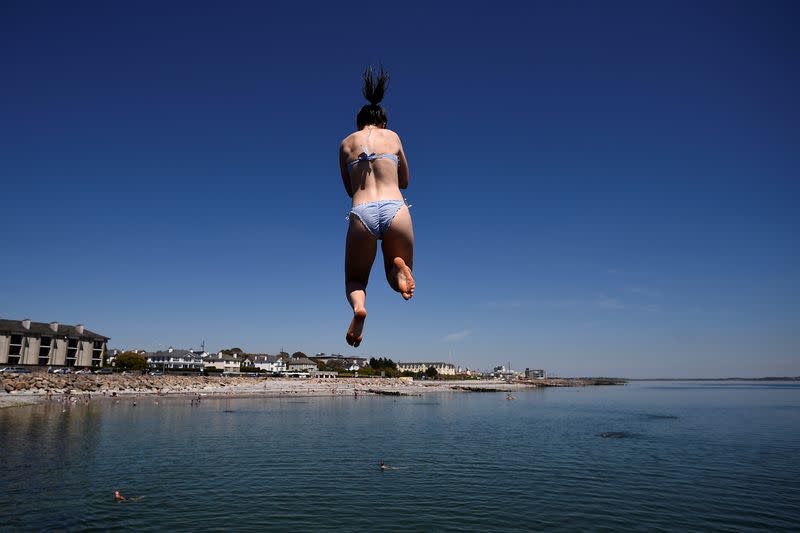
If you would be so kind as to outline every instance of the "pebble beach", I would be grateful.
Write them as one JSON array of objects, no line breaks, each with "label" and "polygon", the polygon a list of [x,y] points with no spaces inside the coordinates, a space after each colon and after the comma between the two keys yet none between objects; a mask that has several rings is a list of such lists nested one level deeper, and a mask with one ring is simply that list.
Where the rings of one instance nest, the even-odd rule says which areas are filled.
[{"label": "pebble beach", "polygon": [[259,396],[277,397],[290,396],[379,395],[420,395],[436,392],[507,392],[534,387],[621,384],[623,381],[607,380],[554,379],[514,382],[499,380],[413,380],[409,378],[360,378],[308,379],[265,377],[163,375],[159,376],[114,374],[110,375],[67,375],[35,373],[3,375],[0,393],[0,408],[31,404],[70,396],[90,398],[103,397],[124,397],[142,395],[169,396],[181,395],[192,396],[228,396],[232,397]]}]

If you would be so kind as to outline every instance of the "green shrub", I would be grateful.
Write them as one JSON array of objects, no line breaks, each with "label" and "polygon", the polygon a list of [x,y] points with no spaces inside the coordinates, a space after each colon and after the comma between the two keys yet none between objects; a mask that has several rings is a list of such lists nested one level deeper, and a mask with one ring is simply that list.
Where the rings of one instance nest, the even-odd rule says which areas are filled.
[{"label": "green shrub", "polygon": [[123,370],[145,370],[147,367],[147,361],[144,356],[135,352],[125,352],[115,357],[115,366]]}]

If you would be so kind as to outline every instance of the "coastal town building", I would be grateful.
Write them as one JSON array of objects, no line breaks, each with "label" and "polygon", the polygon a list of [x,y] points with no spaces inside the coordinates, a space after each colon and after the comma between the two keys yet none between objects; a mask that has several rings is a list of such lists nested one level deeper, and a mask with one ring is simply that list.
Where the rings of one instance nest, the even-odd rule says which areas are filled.
[{"label": "coastal town building", "polygon": [[534,369],[526,368],[524,374],[526,378],[535,379],[546,379],[546,372],[542,369]]},{"label": "coastal town building", "polygon": [[144,354],[147,360],[148,366],[152,368],[163,369],[202,370],[204,364],[202,355],[191,350],[177,349],[171,347],[167,350],[149,353]]},{"label": "coastal town building", "polygon": [[32,322],[29,318],[20,321],[14,320],[0,319],[0,364],[18,365],[64,366],[77,367],[102,366],[104,354],[109,338],[86,329],[82,324],[74,325],[66,325],[55,322],[48,323]]},{"label": "coastal town building", "polygon": [[347,371],[352,372],[356,372],[361,369],[369,366],[369,359],[365,357],[351,357],[338,354],[333,354],[327,355],[322,353],[310,358],[314,363],[321,363],[327,367],[335,370],[341,372]]},{"label": "coastal town building", "polygon": [[306,357],[300,356],[302,357],[291,357],[286,363],[286,370],[289,372],[308,372],[313,370],[317,370],[317,364],[313,361]]},{"label": "coastal town building", "polygon": [[235,354],[231,355],[227,355],[220,352],[217,355],[204,358],[202,362],[204,371],[212,368],[220,370],[224,373],[239,373],[244,359],[239,357]]},{"label": "coastal town building", "polygon": [[495,366],[491,374],[492,377],[506,379],[515,379],[521,376],[523,374],[518,371],[512,370],[509,362],[508,368],[503,365]]},{"label": "coastal town building", "polygon": [[320,353],[310,358],[315,362],[320,362],[324,364],[352,371],[356,371],[361,368],[369,366],[369,359],[366,357],[357,357],[347,356],[340,354],[328,354]]},{"label": "coastal town building", "polygon": [[255,367],[262,371],[267,373],[278,374],[286,370],[286,364],[284,359],[277,355],[260,354],[248,356],[244,363],[244,366]]},{"label": "coastal town building", "polygon": [[308,372],[309,377],[313,378],[322,379],[334,379],[338,377],[338,372],[334,371],[325,370],[319,371],[321,370],[312,370]]},{"label": "coastal town building", "polygon": [[455,375],[456,371],[455,367],[452,363],[436,362],[405,362],[403,363],[397,363],[397,368],[402,372],[408,371],[416,373],[425,372],[428,368],[433,367],[440,375]]},{"label": "coastal town building", "polygon": [[141,355],[146,357],[147,351],[142,349],[126,349],[110,348],[106,350],[105,366],[116,366],[115,361],[117,356],[123,353],[133,353]]}]

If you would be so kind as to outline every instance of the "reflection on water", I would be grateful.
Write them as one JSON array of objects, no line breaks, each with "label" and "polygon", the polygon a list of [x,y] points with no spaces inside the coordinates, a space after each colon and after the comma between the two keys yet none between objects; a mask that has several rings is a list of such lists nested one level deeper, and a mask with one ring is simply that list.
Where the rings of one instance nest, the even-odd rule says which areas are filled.
[{"label": "reflection on water", "polygon": [[[93,400],[91,404],[67,408],[54,404],[0,410],[0,449],[3,474],[0,478],[0,522],[13,530],[132,530],[139,531],[227,529],[262,531],[368,530],[408,531],[455,530],[667,530],[795,529],[800,528],[800,386],[775,386],[653,384],[644,382],[621,387],[553,389],[516,393],[517,401],[507,402],[504,394],[437,394],[420,398],[344,397],[287,400],[279,398],[205,399],[198,406],[183,398],[138,398],[136,403]],[[138,500],[114,502],[114,489]],[[380,459],[392,468],[380,471]]]}]

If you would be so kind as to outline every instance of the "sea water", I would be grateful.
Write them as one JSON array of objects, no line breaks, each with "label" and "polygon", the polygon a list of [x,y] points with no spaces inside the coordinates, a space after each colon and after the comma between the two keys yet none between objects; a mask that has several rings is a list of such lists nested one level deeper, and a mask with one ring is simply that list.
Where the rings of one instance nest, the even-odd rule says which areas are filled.
[{"label": "sea water", "polygon": [[[125,398],[116,403],[106,399],[66,408],[57,403],[0,410],[0,530],[117,531],[533,531],[625,531],[800,530],[800,384],[778,382],[632,382],[623,386],[536,389],[516,392],[512,401],[503,393],[435,393],[417,397],[372,396],[205,399],[195,406],[189,398]],[[116,488],[131,499],[117,503],[112,496]],[[378,469],[382,459],[389,469]]]}]

